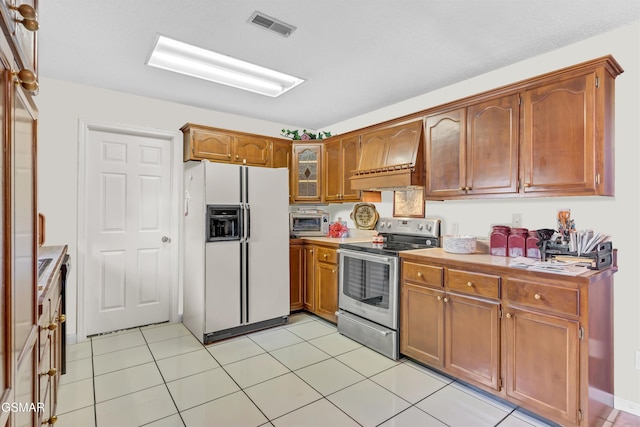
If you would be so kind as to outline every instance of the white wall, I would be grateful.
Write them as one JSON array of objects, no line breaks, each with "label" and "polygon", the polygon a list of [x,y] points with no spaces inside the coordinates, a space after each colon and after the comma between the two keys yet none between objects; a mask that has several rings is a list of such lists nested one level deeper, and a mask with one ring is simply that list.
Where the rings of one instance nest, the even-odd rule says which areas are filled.
[{"label": "white wall", "polygon": [[[616,147],[616,196],[612,198],[604,197],[587,197],[493,200],[469,200],[426,203],[426,214],[459,223],[460,233],[487,236],[493,223],[510,223],[512,213],[523,213],[523,226],[531,229],[544,228],[556,228],[556,213],[558,208],[570,208],[578,229],[590,228],[610,234],[618,253],[619,272],[615,276],[615,391],[617,408],[640,414],[640,370],[635,369],[635,352],[640,350],[640,252],[639,248],[640,234],[640,176],[639,172],[640,156],[639,145],[640,135],[640,22],[632,25],[462,82],[325,128],[331,132],[339,134],[435,106],[561,68],[610,54],[620,63],[625,72],[616,79],[615,143]],[[383,192],[383,202],[376,205],[381,215],[392,215],[391,192]],[[324,207],[335,217],[340,216],[346,221],[354,205]]]},{"label": "white wall", "polygon": [[[579,229],[591,228],[610,233],[619,252],[618,259],[620,270],[615,277],[615,381],[616,406],[640,415],[640,372],[634,368],[634,352],[640,349],[640,270],[638,242],[640,238],[640,177],[638,172],[640,131],[640,24],[636,24],[460,83],[326,128],[334,133],[342,133],[427,108],[608,54],[613,54],[626,71],[616,79],[616,196],[612,198],[596,197],[430,202],[426,206],[427,215],[459,222],[460,232],[484,236],[488,234],[491,224],[511,222],[511,213],[523,213],[523,226],[530,228],[555,227],[556,209],[569,207]],[[37,102],[40,110],[38,162],[39,208],[47,217],[47,245],[68,244],[72,258],[77,254],[77,128],[79,119],[125,124],[167,130],[178,130],[186,121],[275,136],[287,125],[256,120],[42,78]],[[72,269],[69,292],[68,314],[70,334],[76,329],[76,309],[74,305],[77,269]],[[334,217],[341,216],[347,221],[353,204],[328,206]],[[391,216],[391,192],[384,192],[382,203],[377,204],[381,215]]]}]

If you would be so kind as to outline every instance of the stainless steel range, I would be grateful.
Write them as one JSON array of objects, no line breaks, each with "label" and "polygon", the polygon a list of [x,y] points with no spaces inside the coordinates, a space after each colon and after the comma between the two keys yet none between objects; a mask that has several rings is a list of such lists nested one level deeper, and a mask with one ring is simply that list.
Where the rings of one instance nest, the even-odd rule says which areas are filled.
[{"label": "stainless steel range", "polygon": [[440,219],[380,218],[375,229],[385,238],[383,243],[364,242],[360,243],[340,244],[339,255],[339,290],[338,331],[343,334],[393,359],[399,359],[399,293],[400,271],[399,252],[407,250],[440,247]]}]

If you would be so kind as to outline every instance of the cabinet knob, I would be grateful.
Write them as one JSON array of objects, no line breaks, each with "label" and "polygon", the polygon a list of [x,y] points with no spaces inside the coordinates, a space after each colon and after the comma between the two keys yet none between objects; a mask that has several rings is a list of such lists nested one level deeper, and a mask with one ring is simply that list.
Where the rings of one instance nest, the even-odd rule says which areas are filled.
[{"label": "cabinet knob", "polygon": [[324,255],[323,253],[323,257],[326,259],[328,256],[329,255],[325,253]]},{"label": "cabinet knob", "polygon": [[507,318],[511,319],[513,317],[511,313],[507,313],[506,316]]},{"label": "cabinet knob", "polygon": [[336,271],[335,269],[334,269],[332,269],[332,273],[334,273],[335,275]]},{"label": "cabinet knob", "polygon": [[437,300],[440,301],[442,300],[442,297],[441,296],[437,296]]},{"label": "cabinet knob", "polygon": [[468,283],[467,281],[467,286],[469,287],[473,287],[473,282],[469,281]]},{"label": "cabinet knob", "polygon": [[48,329],[49,331],[53,331],[57,329],[58,324],[56,323],[52,323],[47,326],[48,327],[43,327],[43,329]]},{"label": "cabinet knob", "polygon": [[59,315],[57,319],[58,323],[64,323],[66,320],[66,315],[64,314],[60,314],[62,315]]},{"label": "cabinet knob", "polygon": [[32,6],[25,4],[16,7],[14,6],[10,6],[11,9],[15,10],[22,16],[23,20],[16,19],[16,22],[20,23],[29,31],[36,31],[39,29],[39,25],[36,19],[37,18],[35,10]]},{"label": "cabinet knob", "polygon": [[421,277],[419,278],[423,277],[423,273],[421,272],[417,272],[417,277]]},{"label": "cabinet knob", "polygon": [[238,159],[239,159],[239,155],[236,154],[235,158]]},{"label": "cabinet knob", "polygon": [[445,297],[444,300],[445,303],[449,302],[449,298]]},{"label": "cabinet knob", "polygon": [[46,376],[44,375],[51,377],[55,376],[57,374],[57,370],[56,368],[52,368],[47,371],[40,374],[43,376]]},{"label": "cabinet knob", "polygon": [[467,191],[469,191],[473,188],[469,187],[465,187],[466,192]]},{"label": "cabinet knob", "polygon": [[39,88],[36,76],[34,72],[28,69],[23,69],[14,74],[17,78],[17,82],[26,90],[31,91],[35,91]]},{"label": "cabinet knob", "polygon": [[55,424],[57,422],[58,418],[57,416],[53,415],[48,419],[43,421],[42,424]]},{"label": "cabinet knob", "polygon": [[465,191],[465,187],[459,187],[460,192],[461,191]]},{"label": "cabinet knob", "polygon": [[527,188],[532,187],[532,184],[530,183],[525,183],[524,186],[525,187]]},{"label": "cabinet knob", "polygon": [[537,292],[534,296],[535,299],[537,300],[541,300],[542,298],[543,297],[539,294]]},{"label": "cabinet knob", "polygon": [[231,158],[231,154],[230,153],[226,156],[229,158]]}]

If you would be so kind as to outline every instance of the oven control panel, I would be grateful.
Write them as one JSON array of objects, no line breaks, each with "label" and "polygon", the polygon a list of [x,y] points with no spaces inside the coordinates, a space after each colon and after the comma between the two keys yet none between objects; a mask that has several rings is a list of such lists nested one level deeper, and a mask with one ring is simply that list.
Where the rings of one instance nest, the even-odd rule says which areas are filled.
[{"label": "oven control panel", "polygon": [[427,218],[380,218],[376,226],[376,230],[380,233],[389,234],[406,234],[419,236],[436,237],[436,238],[440,237],[440,226],[441,222],[439,219]]}]

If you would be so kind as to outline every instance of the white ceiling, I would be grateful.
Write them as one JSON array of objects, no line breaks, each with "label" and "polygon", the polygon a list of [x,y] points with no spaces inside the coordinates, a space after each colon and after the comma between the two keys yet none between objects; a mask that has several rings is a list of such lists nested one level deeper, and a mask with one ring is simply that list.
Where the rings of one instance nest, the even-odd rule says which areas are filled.
[{"label": "white ceiling", "polygon": [[[45,0],[39,2],[39,76],[75,82],[184,104],[318,130],[347,119],[558,48],[640,20],[640,1],[633,0],[181,0]],[[149,67],[145,63],[157,33],[306,79],[305,83],[277,98],[271,98]],[[297,30],[287,39],[249,23],[248,19],[256,10],[295,26]]]}]

